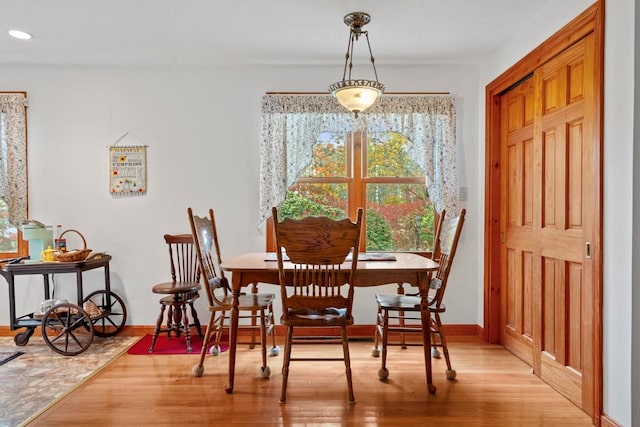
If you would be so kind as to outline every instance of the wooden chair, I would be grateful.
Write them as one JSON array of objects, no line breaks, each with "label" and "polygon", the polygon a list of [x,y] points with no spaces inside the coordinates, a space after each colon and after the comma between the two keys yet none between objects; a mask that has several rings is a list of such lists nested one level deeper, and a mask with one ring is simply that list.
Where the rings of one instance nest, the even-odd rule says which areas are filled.
[{"label": "wooden chair", "polygon": [[[434,261],[439,262],[440,256],[440,243],[442,227],[446,216],[446,210],[443,209],[438,216],[436,226],[434,232],[433,247],[430,258]],[[381,352],[380,341],[381,343],[381,335],[379,332],[381,328],[383,316],[382,315],[382,307],[378,304],[378,312],[376,318],[376,326],[374,338],[374,345],[372,349],[372,355],[375,357],[379,357]],[[411,295],[416,296],[420,294],[418,292],[412,293],[405,293],[404,287],[404,283],[397,283],[397,294],[402,295]],[[404,332],[399,334],[400,343],[391,345],[399,345],[403,348],[407,348]],[[403,325],[403,320],[404,312],[400,311],[398,314],[398,325]],[[436,346],[432,346],[432,356],[438,358],[439,354]]]},{"label": "wooden chair", "polygon": [[[199,296],[200,287],[200,274],[195,253],[192,236],[188,234],[181,234],[177,235],[165,234],[164,239],[168,247],[172,282],[157,283],[152,289],[153,293],[167,295],[160,299],[161,310],[158,317],[151,344],[148,350],[152,354],[159,334],[167,332],[167,340],[173,331],[177,337],[184,333],[188,353],[192,351],[191,342],[190,328],[195,326],[201,339],[203,335],[197,312],[194,307],[194,303]],[[194,323],[190,323],[186,306],[189,306]],[[163,329],[164,313],[168,308],[166,320],[167,326]]]},{"label": "wooden chair", "polygon": [[[428,299],[424,305],[420,294],[406,295],[391,295],[383,294],[375,295],[378,307],[376,338],[376,346],[379,335],[382,342],[382,365],[378,373],[380,380],[388,379],[389,372],[386,366],[387,347],[393,345],[400,345],[404,347],[411,345],[423,345],[425,359],[432,356],[439,357],[438,347],[443,350],[447,367],[446,375],[449,380],[454,380],[456,376],[456,371],[452,369],[440,316],[446,309],[443,299],[464,221],[466,211],[464,208],[457,217],[442,222],[441,226],[438,258],[439,268],[434,276],[430,278],[430,291]],[[422,343],[406,342],[402,339],[400,343],[389,341],[389,334],[400,334],[417,333],[423,336]],[[430,331],[423,331],[421,317],[423,310],[428,310],[431,321]],[[425,346],[426,340],[426,333],[431,333],[431,344],[436,350],[429,354],[429,349]]]},{"label": "wooden chair", "polygon": [[[193,369],[193,375],[199,377],[203,375],[204,371],[203,365],[207,346],[213,335],[215,340],[209,353],[216,356],[220,351],[220,343],[223,332],[228,329],[229,313],[233,304],[233,298],[228,280],[220,268],[222,262],[213,210],[209,208],[208,217],[194,215],[192,209],[188,207],[188,215],[200,270],[208,299],[210,316],[204,339],[199,362]],[[255,292],[250,294],[241,294],[239,300],[239,331],[246,330],[253,332],[259,331],[261,339],[262,363],[259,374],[264,378],[268,378],[271,372],[267,362],[267,336],[271,334],[272,344],[270,355],[274,356],[280,354],[276,341],[274,324],[273,303],[276,294]]]},{"label": "wooden chair", "polygon": [[[347,326],[353,324],[352,308],[354,292],[353,282],[357,266],[363,210],[359,208],[356,223],[348,219],[334,220],[324,217],[307,217],[300,220],[286,219],[279,223],[277,208],[272,208],[283,313],[280,321],[287,328],[282,373],[281,403],[286,402],[286,395],[290,361],[332,360],[337,361],[344,361],[348,388],[348,401],[354,403],[354,399],[347,332]],[[342,344],[343,358],[320,357],[306,358],[291,358],[293,342],[312,344],[323,343]],[[328,336],[311,336],[294,335],[294,328],[340,328],[342,337]],[[286,274],[284,269],[285,255],[287,263],[292,263],[295,271],[291,274]]]}]

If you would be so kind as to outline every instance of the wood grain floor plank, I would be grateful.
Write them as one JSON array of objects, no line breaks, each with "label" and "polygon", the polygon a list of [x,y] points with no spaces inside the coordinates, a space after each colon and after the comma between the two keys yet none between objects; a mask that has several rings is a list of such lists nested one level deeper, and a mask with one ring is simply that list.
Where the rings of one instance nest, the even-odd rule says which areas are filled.
[{"label": "wood grain floor plank", "polygon": [[[356,404],[349,404],[343,365],[339,362],[293,362],[290,371],[287,404],[279,404],[282,356],[269,358],[272,374],[269,380],[259,376],[260,351],[239,346],[234,394],[228,395],[225,390],[228,354],[206,358],[204,377],[196,378],[191,375],[191,369],[197,363],[198,355],[135,356],[126,354],[32,422],[29,426],[110,425],[183,425],[332,426],[336,425],[371,426],[592,426],[590,417],[535,376],[527,365],[500,346],[487,344],[476,338],[452,337],[449,347],[457,379],[453,381],[446,380],[444,360],[434,359],[434,382],[438,388],[436,395],[426,393],[422,348],[390,347],[388,357],[389,381],[381,382],[377,375],[381,360],[371,356],[372,342],[354,342],[350,344]],[[293,349],[300,352],[335,351],[335,347],[301,346]]]}]

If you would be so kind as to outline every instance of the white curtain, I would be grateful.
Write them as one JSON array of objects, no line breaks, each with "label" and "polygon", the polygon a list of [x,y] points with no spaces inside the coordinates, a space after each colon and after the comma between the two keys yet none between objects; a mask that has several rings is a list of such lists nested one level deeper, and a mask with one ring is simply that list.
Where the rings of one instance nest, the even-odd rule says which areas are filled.
[{"label": "white curtain", "polygon": [[262,138],[261,147],[259,220],[261,225],[271,214],[271,207],[280,205],[285,199],[289,187],[293,185],[301,171],[312,161],[312,148],[322,132],[343,133],[361,130],[372,133],[383,132],[399,132],[410,141],[409,155],[425,172],[428,193],[437,210],[448,209],[451,213],[456,211],[457,180],[456,165],[456,114],[454,96],[421,96],[385,95],[357,119],[328,95],[264,95],[262,106]]},{"label": "white curtain", "polygon": [[0,131],[0,197],[7,203],[10,223],[17,226],[27,218],[27,176],[26,123],[26,110],[25,106],[26,100],[25,93],[0,93],[0,122],[2,127]]}]

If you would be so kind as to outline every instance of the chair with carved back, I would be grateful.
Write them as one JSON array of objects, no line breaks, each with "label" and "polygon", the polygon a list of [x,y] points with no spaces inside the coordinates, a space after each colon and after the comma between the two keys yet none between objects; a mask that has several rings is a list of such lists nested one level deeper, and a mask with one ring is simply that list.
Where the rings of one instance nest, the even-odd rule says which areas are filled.
[{"label": "chair with carved back", "polygon": [[[441,221],[439,234],[440,238],[438,249],[434,248],[434,252],[440,250],[436,256],[440,267],[430,279],[429,284],[430,291],[427,301],[423,301],[419,294],[405,295],[380,294],[376,295],[378,309],[376,335],[381,337],[382,347],[382,365],[378,373],[380,380],[386,380],[390,374],[387,368],[387,347],[394,345],[408,346],[415,345],[424,347],[424,357],[440,357],[437,348],[442,348],[444,354],[447,367],[446,375],[449,380],[454,380],[456,376],[456,371],[452,369],[445,334],[443,329],[440,315],[447,310],[443,300],[467,210],[463,209],[457,217]],[[390,341],[389,334],[409,334],[411,333],[421,334],[423,338],[422,342]],[[429,331],[423,331],[421,317],[423,309],[429,312],[431,326]],[[429,349],[425,346],[426,340],[425,333],[430,333],[432,349],[430,354]]]},{"label": "chair with carved back", "polygon": [[[349,219],[333,220],[326,217],[308,217],[298,220],[287,218],[279,223],[277,207],[272,209],[282,304],[282,312],[281,323],[286,326],[285,350],[283,361],[282,376],[281,403],[286,402],[290,361],[344,361],[347,382],[349,403],[355,401],[353,390],[347,330],[347,326],[352,325],[354,321],[352,314],[354,291],[353,283],[357,266],[363,212],[361,208],[357,211],[357,219],[355,223]],[[318,344],[342,344],[342,357],[332,357],[328,354],[319,354],[314,357],[292,357],[292,348],[295,343]],[[315,335],[320,328],[340,328],[340,336],[321,336]],[[295,334],[294,330],[304,331],[300,334]]]},{"label": "chair with carved back", "polygon": [[[224,332],[228,332],[230,312],[233,304],[233,298],[228,280],[220,266],[222,261],[213,209],[209,209],[208,216],[199,216],[194,214],[191,208],[188,208],[188,215],[200,270],[202,274],[202,281],[206,291],[210,316],[203,342],[199,363],[193,369],[193,375],[199,377],[204,374],[204,363],[207,345],[213,340],[210,352],[213,356],[219,354],[221,340]],[[268,378],[271,372],[267,362],[267,337],[271,335],[272,345],[269,350],[271,357],[280,354],[276,341],[274,322],[273,303],[276,294],[253,292],[249,294],[242,293],[239,298],[239,319],[238,332],[245,331],[252,333],[259,332],[261,340],[262,364],[260,368],[260,375],[264,378]]]},{"label": "chair with carved back", "polygon": [[[192,236],[188,234],[164,234],[164,239],[169,251],[170,268],[172,281],[160,283],[153,286],[152,293],[166,295],[160,299],[161,310],[157,320],[151,344],[148,351],[153,352],[159,335],[166,332],[168,340],[173,332],[178,337],[184,333],[188,353],[192,351],[190,328],[195,327],[200,337],[204,337],[194,303],[199,298],[200,284],[200,271],[198,267]],[[189,320],[187,307],[189,307],[193,320],[192,324]],[[166,327],[163,327],[165,316],[165,311],[167,312],[166,319]]]},{"label": "chair with carved back", "polygon": [[[437,216],[436,226],[434,231],[432,248],[430,259],[438,263],[440,256],[440,242],[443,223],[446,216],[446,210],[443,209]],[[380,334],[383,316],[382,315],[382,308],[379,304],[376,319],[376,326],[374,338],[374,345],[371,351],[374,357],[379,357],[381,352],[380,342],[382,338]],[[405,293],[404,283],[397,283],[397,294],[402,295],[409,295],[416,296],[420,294],[416,292]],[[399,344],[392,344],[395,345],[399,345],[403,348],[407,348],[407,346],[404,333],[399,333]],[[398,314],[398,325],[403,325],[403,318],[404,312],[400,311]],[[436,346],[434,346],[431,354],[435,357],[439,357]]]}]

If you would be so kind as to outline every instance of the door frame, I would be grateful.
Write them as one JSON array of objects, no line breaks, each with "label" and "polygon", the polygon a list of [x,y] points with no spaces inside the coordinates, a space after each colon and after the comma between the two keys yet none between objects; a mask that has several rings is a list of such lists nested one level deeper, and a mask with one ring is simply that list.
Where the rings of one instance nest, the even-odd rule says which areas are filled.
[{"label": "door frame", "polygon": [[595,83],[594,134],[597,139],[594,157],[596,204],[593,208],[597,213],[594,223],[594,237],[592,255],[594,268],[593,273],[594,292],[593,299],[594,324],[593,337],[593,397],[594,407],[592,411],[594,424],[599,425],[602,412],[602,293],[603,274],[602,268],[603,164],[602,160],[603,146],[603,108],[604,86],[603,82],[604,64],[604,0],[595,3],[494,80],[486,87],[485,158],[484,275],[484,326],[482,334],[484,340],[491,343],[500,343],[501,266],[500,205],[501,200],[500,187],[500,126],[501,116],[500,99],[502,94],[532,74],[534,70],[588,34],[593,33],[595,37]]}]

